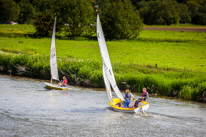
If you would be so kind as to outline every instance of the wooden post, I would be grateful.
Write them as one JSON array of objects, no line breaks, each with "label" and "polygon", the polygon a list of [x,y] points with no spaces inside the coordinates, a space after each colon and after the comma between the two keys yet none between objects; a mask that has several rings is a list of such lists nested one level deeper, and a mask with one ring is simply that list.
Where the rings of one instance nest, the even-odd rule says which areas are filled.
[{"label": "wooden post", "polygon": [[156,62],[155,66],[157,69],[158,66]]}]

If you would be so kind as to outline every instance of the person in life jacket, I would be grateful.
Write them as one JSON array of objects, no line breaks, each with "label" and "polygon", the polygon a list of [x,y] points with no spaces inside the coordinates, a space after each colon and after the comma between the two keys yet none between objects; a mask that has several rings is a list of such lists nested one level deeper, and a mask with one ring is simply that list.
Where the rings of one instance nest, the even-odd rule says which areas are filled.
[{"label": "person in life jacket", "polygon": [[66,87],[67,85],[67,81],[66,76],[63,76],[63,82],[59,82],[58,85],[60,87]]},{"label": "person in life jacket", "polygon": [[126,88],[125,93],[124,100],[125,98],[124,108],[130,107],[129,106],[129,104],[131,100],[131,96],[132,97],[128,88],[127,90]]},{"label": "person in life jacket", "polygon": [[139,103],[142,101],[147,101],[145,100],[149,98],[149,94],[146,89],[147,88],[143,88],[143,92],[140,96],[139,99],[136,100],[134,107],[138,107]]}]

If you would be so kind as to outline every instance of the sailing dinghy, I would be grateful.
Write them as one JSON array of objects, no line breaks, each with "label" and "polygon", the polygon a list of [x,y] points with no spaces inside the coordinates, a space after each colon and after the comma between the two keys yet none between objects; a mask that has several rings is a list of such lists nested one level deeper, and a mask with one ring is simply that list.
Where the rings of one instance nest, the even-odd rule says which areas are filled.
[{"label": "sailing dinghy", "polygon": [[52,84],[52,80],[54,80],[59,81],[59,77],[58,73],[57,62],[56,54],[55,43],[55,39],[56,23],[56,16],[55,19],[53,28],[52,39],[51,44],[50,59],[50,63],[51,79],[51,83],[46,83],[45,81],[45,87],[49,89],[65,90],[68,90],[68,87],[58,87],[58,85],[56,84]]},{"label": "sailing dinghy", "polygon": [[[123,101],[125,101],[123,96],[120,91],[116,83],[116,81],[113,72],[112,68],[111,63],[108,52],[105,40],[102,28],[99,16],[99,14],[97,14],[97,36],[100,50],[102,58],[103,64],[103,76],[106,89],[110,103],[110,105],[114,110],[122,112],[134,112],[138,113],[139,112],[143,112],[149,108],[149,103],[145,101],[142,101],[140,106],[136,108],[127,108],[119,107],[119,105],[117,105]],[[114,98],[112,97],[111,86],[112,88],[116,94],[118,98]]]}]

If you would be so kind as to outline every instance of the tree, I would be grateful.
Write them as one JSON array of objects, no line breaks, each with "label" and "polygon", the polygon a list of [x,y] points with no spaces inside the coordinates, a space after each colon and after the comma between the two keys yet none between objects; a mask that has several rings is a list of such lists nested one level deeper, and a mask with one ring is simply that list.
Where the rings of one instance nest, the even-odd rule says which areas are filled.
[{"label": "tree", "polygon": [[186,4],[189,9],[191,16],[191,17],[198,12],[198,7],[199,9],[200,5],[197,1],[193,0],[189,0],[189,2],[188,0]]},{"label": "tree", "polygon": [[41,14],[41,13],[49,11],[53,11],[55,6],[57,5],[55,4],[59,1],[55,0],[28,0],[30,4],[34,7],[35,11],[37,14]]},{"label": "tree", "polygon": [[36,14],[34,21],[34,25],[36,29],[36,33],[34,33],[38,36],[51,36],[53,28],[54,21],[54,17],[57,16],[56,29],[57,32],[61,30],[60,29],[62,26],[61,20],[57,15],[56,11],[57,7],[57,4],[55,4],[59,1],[55,0],[33,0],[32,3],[36,10]]},{"label": "tree", "polygon": [[18,22],[22,24],[25,23],[31,23],[31,21],[34,17],[35,13],[35,11],[33,7],[29,2],[28,0],[23,0],[19,3],[20,11],[18,21]]},{"label": "tree", "polygon": [[192,19],[192,22],[195,24],[206,25],[206,6],[202,6],[200,7],[199,8],[197,13],[196,11],[196,15],[195,13]]},{"label": "tree", "polygon": [[130,1],[131,0],[116,0],[114,1],[107,1],[107,3],[103,5],[105,7],[104,8],[100,6],[100,14],[105,37],[110,38],[123,39],[127,39],[136,38],[139,34],[142,28],[142,20],[141,20],[138,12],[134,10],[136,9],[135,8]]},{"label": "tree", "polygon": [[177,0],[177,2],[181,3],[185,3],[189,0]]},{"label": "tree", "polygon": [[48,11],[46,12],[45,12],[41,14],[38,15],[34,21],[34,25],[36,29],[36,35],[39,36],[51,36],[53,28],[54,20],[54,16],[52,12]]},{"label": "tree", "polygon": [[176,1],[170,0],[159,0],[155,1],[149,1],[147,6],[140,9],[141,16],[143,17],[145,25],[146,24],[160,24],[167,25],[179,23],[180,19],[178,7],[178,3]]},{"label": "tree", "polygon": [[184,4],[179,4],[179,9],[180,23],[190,23],[191,21],[190,13],[187,6]]},{"label": "tree", "polygon": [[92,29],[92,24],[94,24],[94,10],[91,4],[88,0],[60,0],[62,1],[58,1],[57,6],[56,13],[60,20],[65,24],[67,25],[63,27],[66,31],[68,36],[76,36],[87,35],[91,35],[92,32],[94,32],[94,29]]},{"label": "tree", "polygon": [[0,0],[0,23],[3,23],[11,21],[16,21],[18,19],[19,11],[19,6],[12,0]]},{"label": "tree", "polygon": [[[91,35],[94,31],[92,24],[94,24],[94,10],[92,6],[91,7],[91,3],[86,0],[60,0],[62,1],[57,0],[53,0],[49,2],[46,4],[45,2],[44,4],[39,7],[39,13],[37,17],[34,22],[34,24],[36,27],[36,34],[42,36],[50,36],[52,31],[53,24],[53,20],[54,16],[57,16],[57,22],[56,27],[57,25],[56,31],[62,31],[65,35],[70,36],[74,36]],[[49,4],[49,8],[43,10],[41,7],[45,7],[43,6]],[[40,0],[43,1],[49,1],[47,0]]]},{"label": "tree", "polygon": [[197,24],[205,25],[206,23],[206,0],[188,0],[190,1],[186,1],[188,2],[186,3],[189,9],[191,18],[192,18],[192,23]]}]

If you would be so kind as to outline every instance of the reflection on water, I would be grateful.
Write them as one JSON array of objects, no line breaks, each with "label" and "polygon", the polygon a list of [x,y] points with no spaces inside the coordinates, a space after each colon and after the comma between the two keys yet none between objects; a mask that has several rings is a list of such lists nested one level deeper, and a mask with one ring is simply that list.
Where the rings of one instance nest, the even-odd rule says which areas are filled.
[{"label": "reflection on water", "polygon": [[206,135],[205,126],[206,128],[206,104],[202,104],[193,102],[183,102],[176,100],[157,98],[151,98],[148,100],[150,104],[150,108],[147,112],[147,116],[135,114],[115,112],[109,106],[107,96],[105,92],[86,88],[74,87],[69,91],[48,90],[43,88],[45,84],[41,81],[29,79],[11,77],[0,75],[0,136],[4,137],[15,136],[90,136],[142,136],[146,136],[150,137],[159,136],[181,136],[179,137],[188,136],[202,137]]}]

